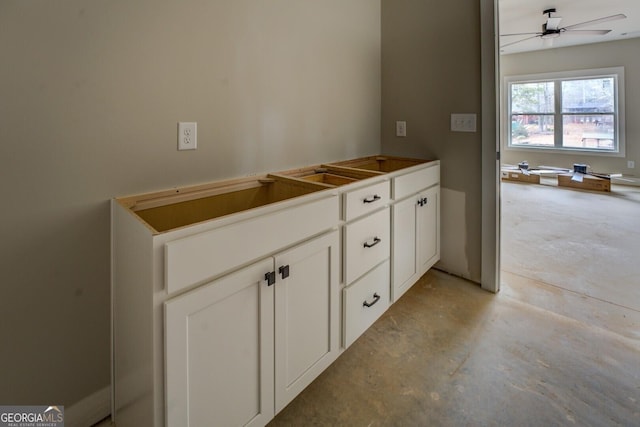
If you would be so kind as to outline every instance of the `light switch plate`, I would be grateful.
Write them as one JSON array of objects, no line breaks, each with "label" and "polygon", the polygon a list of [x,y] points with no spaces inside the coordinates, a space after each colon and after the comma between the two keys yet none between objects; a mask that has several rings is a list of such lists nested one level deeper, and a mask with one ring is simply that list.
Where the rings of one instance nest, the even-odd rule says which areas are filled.
[{"label": "light switch plate", "polygon": [[195,150],[197,147],[197,122],[178,122],[178,150]]},{"label": "light switch plate", "polygon": [[472,113],[473,114],[451,114],[451,131],[458,132],[476,132],[476,114]]}]

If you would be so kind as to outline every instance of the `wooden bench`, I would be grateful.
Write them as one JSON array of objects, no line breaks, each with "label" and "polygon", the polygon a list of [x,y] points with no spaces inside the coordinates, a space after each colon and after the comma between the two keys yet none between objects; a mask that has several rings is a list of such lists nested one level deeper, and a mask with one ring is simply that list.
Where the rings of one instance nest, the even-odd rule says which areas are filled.
[{"label": "wooden bench", "polygon": [[607,143],[606,146],[612,146],[613,144],[614,135],[609,133],[582,133],[582,146],[585,147],[587,140],[595,140],[598,148],[601,148],[601,142],[606,141],[610,141],[610,143]]}]

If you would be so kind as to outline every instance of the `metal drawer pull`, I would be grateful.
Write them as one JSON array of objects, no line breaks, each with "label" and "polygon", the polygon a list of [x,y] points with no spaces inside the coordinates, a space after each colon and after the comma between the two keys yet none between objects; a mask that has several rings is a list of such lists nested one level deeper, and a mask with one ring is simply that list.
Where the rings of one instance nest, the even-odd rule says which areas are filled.
[{"label": "metal drawer pull", "polygon": [[382,197],[377,194],[370,198],[365,198],[363,201],[363,203],[367,204],[368,203],[372,203],[376,201],[382,199],[380,198]]},{"label": "metal drawer pull", "polygon": [[374,242],[370,244],[367,242],[364,243],[364,247],[366,248],[370,248],[376,245],[381,242],[381,239],[377,237],[375,237],[373,241]]},{"label": "metal drawer pull", "polygon": [[363,306],[366,307],[371,307],[379,301],[381,297],[376,293],[374,293],[373,298],[374,296],[374,300],[370,303],[369,304],[366,300],[363,302]]}]

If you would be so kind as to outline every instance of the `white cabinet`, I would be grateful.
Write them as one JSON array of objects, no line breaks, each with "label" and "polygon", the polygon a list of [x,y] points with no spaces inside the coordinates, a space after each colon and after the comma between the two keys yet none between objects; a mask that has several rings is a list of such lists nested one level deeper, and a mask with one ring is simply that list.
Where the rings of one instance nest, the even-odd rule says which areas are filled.
[{"label": "white cabinet", "polygon": [[337,358],[339,350],[340,321],[339,254],[339,233],[335,231],[329,234],[282,253],[275,257],[276,278],[275,289],[275,413],[279,412],[284,407]]},{"label": "white cabinet", "polygon": [[417,221],[416,223],[417,198],[411,197],[393,205],[392,209],[393,231],[393,237],[392,252],[393,266],[391,282],[392,286],[392,300],[394,301],[412,285],[414,280],[418,273],[416,251]]},{"label": "white cabinet", "polygon": [[381,262],[389,257],[390,249],[390,217],[389,208],[387,207],[381,210],[345,226],[345,246],[344,250],[345,260],[344,264],[345,276],[345,283],[349,284]]},{"label": "white cabinet", "polygon": [[440,234],[439,229],[440,217],[439,199],[440,193],[438,182],[440,177],[436,167],[419,171],[416,175],[409,174],[400,178],[402,191],[397,191],[396,194],[406,194],[405,183],[412,183],[411,188],[415,189],[420,185],[428,188],[395,203],[392,207],[392,255],[391,298],[394,302],[411,287],[421,276],[440,259]]},{"label": "white cabinet", "polygon": [[[211,415],[225,425],[265,425],[279,408],[306,385],[338,355],[340,340],[340,265],[339,245],[340,197],[336,191],[318,191],[312,184],[281,181],[268,177],[234,180],[117,199],[112,202],[113,367],[114,417],[118,427],[212,425]],[[313,332],[303,346],[298,344],[303,328]],[[268,271],[277,282],[267,287],[262,283]],[[283,279],[278,269],[289,264],[290,277]],[[276,345],[288,345],[285,350],[276,351]],[[285,370],[275,367],[276,357]]]},{"label": "white cabinet", "polygon": [[388,204],[390,197],[390,186],[387,180],[381,182],[357,189],[345,192],[343,201],[344,217],[345,221],[350,221],[360,216],[371,213]]},{"label": "white cabinet", "polygon": [[171,299],[165,304],[166,388],[166,426],[202,426],[215,424],[233,426],[263,426],[274,416],[273,398],[274,394],[274,286],[268,286],[264,278],[265,273],[273,270],[273,259],[268,259],[257,263],[208,284],[182,296]]},{"label": "white cabinet", "polygon": [[343,252],[343,270],[345,286],[343,293],[343,344],[345,348],[349,346],[389,308],[390,293],[389,260],[391,246],[389,196],[390,188],[388,180],[344,193],[345,219],[358,218],[344,225]]},{"label": "white cabinet", "polygon": [[423,192],[418,194],[418,203],[416,203],[416,215],[417,233],[416,231],[417,251],[416,255],[418,270],[418,274],[421,276],[439,260],[440,256],[439,214],[440,210],[440,191],[439,187],[433,187]]},{"label": "white cabinet", "polygon": [[439,162],[375,156],[346,162],[340,166],[313,167],[315,177],[327,171],[347,178],[335,188],[328,179],[321,182],[302,180],[300,171],[231,180],[114,199],[112,205],[113,414],[118,427],[139,426],[264,425],[334,361],[340,352],[356,340],[390,305],[439,259]]},{"label": "white cabinet", "polygon": [[233,273],[166,302],[166,417],[168,426],[241,425],[264,425],[336,359],[339,348],[339,329],[338,232],[334,231]]},{"label": "white cabinet", "polygon": [[389,259],[377,266],[371,271],[344,290],[343,305],[344,303],[344,344],[345,348],[349,346],[377,320],[386,310],[389,306]]}]

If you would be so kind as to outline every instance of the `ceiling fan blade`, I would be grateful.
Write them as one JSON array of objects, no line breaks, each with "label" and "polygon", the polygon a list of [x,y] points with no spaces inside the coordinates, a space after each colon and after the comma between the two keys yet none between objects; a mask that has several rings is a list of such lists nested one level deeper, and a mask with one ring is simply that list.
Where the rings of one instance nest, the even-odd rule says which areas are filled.
[{"label": "ceiling fan blade", "polygon": [[594,24],[599,23],[607,22],[627,18],[627,16],[623,14],[615,14],[617,15],[613,15],[606,17],[601,18],[580,23],[568,26],[563,28],[563,30],[566,30],[578,28]]},{"label": "ceiling fan blade", "polygon": [[546,28],[548,30],[558,30],[560,27],[560,21],[563,19],[560,17],[550,17],[547,19]]},{"label": "ceiling fan blade", "polygon": [[564,31],[563,34],[584,35],[603,35],[607,34],[613,30],[567,30],[569,31]]},{"label": "ceiling fan blade", "polygon": [[535,38],[539,37],[539,35],[534,35],[536,36],[529,37],[505,44],[500,46],[500,48],[508,47],[509,46]]},{"label": "ceiling fan blade", "polygon": [[509,36],[514,36],[533,35],[540,35],[543,33],[537,32],[528,32],[526,33],[514,33],[504,34],[500,34],[500,37]]}]

